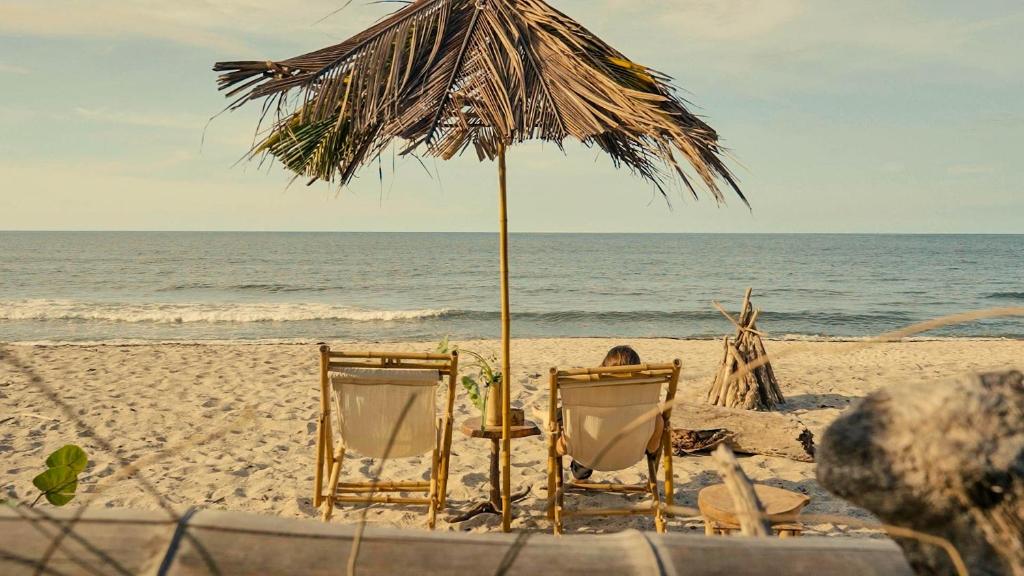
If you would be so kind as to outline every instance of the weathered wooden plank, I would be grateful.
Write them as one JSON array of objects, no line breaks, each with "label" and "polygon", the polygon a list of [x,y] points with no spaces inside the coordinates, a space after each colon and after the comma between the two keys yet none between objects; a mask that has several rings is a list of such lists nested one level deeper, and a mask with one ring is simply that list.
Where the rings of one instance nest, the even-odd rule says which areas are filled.
[{"label": "weathered wooden plank", "polygon": [[[908,576],[911,571],[893,542],[852,539],[775,539],[713,538],[687,535],[629,532],[607,535],[583,535],[556,537],[540,533],[475,535],[368,527],[364,534],[357,561],[358,574],[365,576],[405,573],[423,575],[506,574],[510,576],[555,573],[562,575],[628,574],[747,575],[876,575]],[[168,564],[167,575],[252,574],[298,573],[320,575],[345,575],[355,533],[355,526],[218,511],[201,511],[193,515],[181,533]],[[167,554],[176,526],[161,512],[90,510],[75,524],[74,536],[89,543],[64,543],[50,562],[53,574],[154,574]],[[15,510],[0,510],[0,574],[31,574],[53,535],[37,529],[40,520],[22,518]],[[51,512],[58,524],[74,516],[71,509]]]},{"label": "weathered wooden plank", "polygon": [[[119,511],[101,509],[89,510],[80,518],[76,518],[74,510],[55,510],[41,506],[35,509],[21,508],[0,508],[0,574],[11,576],[41,574],[141,574],[154,569],[170,542],[175,529],[173,519],[165,512]],[[43,560],[53,543],[58,544],[43,566]]]}]

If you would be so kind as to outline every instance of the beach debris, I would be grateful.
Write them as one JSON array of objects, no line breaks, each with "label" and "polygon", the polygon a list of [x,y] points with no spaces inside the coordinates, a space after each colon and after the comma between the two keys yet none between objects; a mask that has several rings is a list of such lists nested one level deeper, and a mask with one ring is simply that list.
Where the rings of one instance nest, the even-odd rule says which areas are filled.
[{"label": "beach debris", "polygon": [[712,405],[750,410],[765,411],[773,410],[785,401],[767,354],[763,341],[763,333],[758,331],[756,322],[761,310],[753,308],[751,301],[752,288],[747,288],[738,318],[734,318],[716,302],[715,306],[736,328],[736,336],[723,338],[723,359],[707,394],[708,403]]},{"label": "beach debris", "polygon": [[889,385],[869,395],[862,403],[836,420],[824,433],[817,472],[818,481],[829,491],[871,512],[891,527],[889,531],[918,574],[989,574],[1024,575],[1024,415],[1024,373],[1014,370],[983,374],[970,374],[955,379]]},{"label": "beach debris", "polygon": [[696,452],[710,451],[721,445],[729,447],[734,453],[754,454],[785,458],[802,462],[813,462],[815,458],[815,446],[813,433],[799,420],[792,415],[775,412],[760,412],[688,402],[678,404],[672,415],[672,439],[674,455],[681,456]]},{"label": "beach debris", "polygon": [[710,451],[725,443],[733,437],[734,435],[727,430],[718,428],[720,429],[698,430],[689,430],[679,429],[673,430],[672,441],[674,453],[689,454]]}]

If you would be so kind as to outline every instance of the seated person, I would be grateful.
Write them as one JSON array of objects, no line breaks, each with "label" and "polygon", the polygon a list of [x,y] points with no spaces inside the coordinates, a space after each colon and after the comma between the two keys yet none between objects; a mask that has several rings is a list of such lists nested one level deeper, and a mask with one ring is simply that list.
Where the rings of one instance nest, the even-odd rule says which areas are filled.
[{"label": "seated person", "polygon": [[[642,363],[638,354],[631,346],[621,345],[613,348],[609,351],[601,365],[603,367],[626,366],[638,365]],[[647,457],[654,460],[657,466],[657,458],[664,429],[664,419],[659,413],[655,417],[655,428],[646,448]],[[577,480],[586,480],[593,474],[592,470],[572,460],[570,467],[573,477]],[[556,449],[560,455],[566,455],[567,450],[564,437],[558,439]],[[560,425],[562,422],[562,413],[559,409],[558,419]]]}]

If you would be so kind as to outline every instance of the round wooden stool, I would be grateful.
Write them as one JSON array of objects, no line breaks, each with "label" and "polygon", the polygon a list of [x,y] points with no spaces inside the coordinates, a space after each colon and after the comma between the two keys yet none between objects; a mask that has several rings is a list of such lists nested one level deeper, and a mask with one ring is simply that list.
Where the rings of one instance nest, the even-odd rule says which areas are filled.
[{"label": "round wooden stool", "polygon": [[[798,517],[801,511],[810,501],[809,496],[763,485],[754,485],[754,489],[766,512],[769,522],[781,538],[800,536],[803,527],[799,522]],[[724,484],[719,484],[702,489],[698,496],[698,507],[704,519],[706,535],[727,535],[740,530],[740,525],[736,514],[732,496]]]}]

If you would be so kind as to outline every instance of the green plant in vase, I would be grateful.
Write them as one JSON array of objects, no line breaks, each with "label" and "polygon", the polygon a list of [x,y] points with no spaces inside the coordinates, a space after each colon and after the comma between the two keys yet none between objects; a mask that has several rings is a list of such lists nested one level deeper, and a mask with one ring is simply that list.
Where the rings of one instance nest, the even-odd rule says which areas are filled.
[{"label": "green plant in vase", "polygon": [[480,412],[480,425],[482,430],[486,427],[488,394],[489,389],[493,386],[502,384],[502,375],[500,370],[496,369],[497,357],[493,354],[486,356],[471,350],[460,348],[456,345],[451,345],[447,335],[437,346],[437,353],[447,354],[457,350],[461,357],[468,357],[468,363],[459,366],[466,367],[470,373],[461,377],[461,384],[468,394],[472,403]]}]

